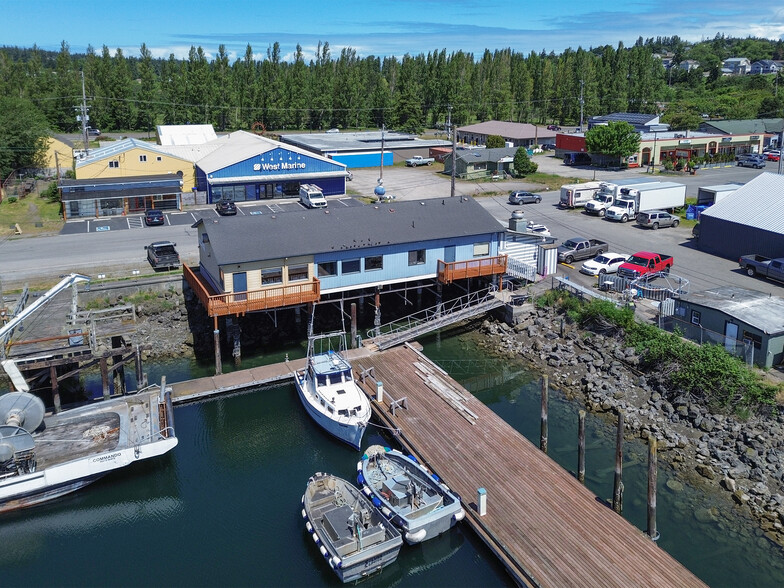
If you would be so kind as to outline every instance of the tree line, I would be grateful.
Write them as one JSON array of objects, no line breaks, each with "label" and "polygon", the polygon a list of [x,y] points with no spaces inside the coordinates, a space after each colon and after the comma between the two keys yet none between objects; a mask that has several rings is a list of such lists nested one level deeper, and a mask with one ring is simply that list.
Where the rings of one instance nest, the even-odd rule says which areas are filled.
[{"label": "tree line", "polygon": [[[490,119],[541,124],[576,124],[594,115],[616,112],[664,113],[678,129],[697,124],[701,113],[727,118],[781,116],[782,104],[777,93],[777,80],[770,76],[721,77],[720,60],[742,53],[752,59],[784,57],[784,44],[764,39],[732,39],[717,35],[715,39],[691,45],[677,37],[639,38],[632,47],[606,45],[587,49],[567,49],[560,54],[540,52],[521,53],[512,49],[485,50],[483,55],[442,49],[416,55],[362,57],[349,47],[334,56],[328,42],[319,43],[314,55],[306,56],[299,44],[291,59],[284,60],[278,42],[269,46],[261,60],[249,44],[243,56],[232,61],[224,44],[211,59],[202,47],[191,47],[188,59],[155,59],[144,43],[136,56],[126,56],[121,49],[89,49],[83,54],[72,54],[65,40],[57,53],[34,48],[0,47],[0,94],[33,105],[54,132],[79,131],[76,108],[82,98],[82,72],[92,126],[108,131],[153,131],[157,124],[213,124],[218,131],[262,128],[269,131],[386,128],[415,132],[445,124],[448,115],[457,126]],[[665,69],[659,56],[670,53],[678,59],[700,56],[704,67],[687,72],[677,68]]]}]

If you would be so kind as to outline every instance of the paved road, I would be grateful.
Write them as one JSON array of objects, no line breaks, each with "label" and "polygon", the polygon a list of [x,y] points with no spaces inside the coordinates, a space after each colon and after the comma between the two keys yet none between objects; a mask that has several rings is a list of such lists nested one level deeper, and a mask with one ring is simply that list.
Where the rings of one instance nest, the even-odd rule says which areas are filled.
[{"label": "paved road", "polygon": [[[32,285],[55,283],[59,275],[76,272],[94,276],[104,274],[108,277],[131,277],[136,270],[143,275],[152,272],[146,261],[145,245],[158,240],[174,240],[185,263],[194,264],[198,261],[195,230],[190,226],[200,218],[214,219],[219,217],[210,205],[166,214],[166,225],[157,227],[146,227],[138,216],[68,222],[60,235],[0,240],[0,288],[7,290],[18,288],[28,281]],[[559,193],[543,192],[543,202],[522,207],[528,219],[548,226],[555,237],[564,239],[577,235],[604,239],[615,249],[623,253],[649,249],[675,255],[676,264],[673,273],[689,279],[693,291],[729,283],[781,295],[781,287],[767,280],[750,278],[737,271],[735,262],[703,254],[692,247],[689,229],[684,227],[654,231],[641,229],[632,224],[621,225],[586,215],[580,211],[565,211],[557,208]],[[386,191],[402,200],[450,197],[450,178],[429,167],[412,168],[392,167],[384,169],[383,175]],[[514,208],[506,203],[508,191],[515,189],[531,189],[536,187],[526,182],[510,180],[501,182],[456,182],[456,194],[479,196],[479,202],[505,226]],[[696,194],[696,186],[747,181],[761,172],[745,168],[730,167],[701,172],[696,176],[678,176],[676,180],[687,184],[689,194]],[[354,180],[347,186],[350,194],[371,196],[379,175],[378,169],[354,169]],[[243,203],[238,206],[239,215],[265,214],[300,208],[296,201]],[[588,179],[594,178],[594,169],[568,168],[552,156],[535,156],[541,170]],[[626,170],[617,172],[597,173],[597,179],[608,180],[641,175],[639,171]],[[586,285],[594,284],[594,280],[568,267],[559,266],[559,271]],[[354,200],[330,198],[330,206],[357,205]]]}]

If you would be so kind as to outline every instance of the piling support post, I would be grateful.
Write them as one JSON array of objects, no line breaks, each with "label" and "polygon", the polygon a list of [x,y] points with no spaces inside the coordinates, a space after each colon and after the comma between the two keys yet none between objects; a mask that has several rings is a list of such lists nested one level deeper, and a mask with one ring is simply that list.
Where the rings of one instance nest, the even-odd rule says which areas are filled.
[{"label": "piling support post", "polygon": [[52,365],[50,367],[50,376],[54,409],[55,413],[59,413],[61,410],[61,401],[59,393],[59,384],[57,378],[57,371],[56,366]]},{"label": "piling support post", "polygon": [[548,407],[549,385],[549,376],[543,375],[541,383],[541,425],[540,448],[546,455],[548,451]]},{"label": "piling support post", "polygon": [[220,343],[220,330],[216,328],[213,332],[214,340],[215,366],[215,375],[222,375],[222,365]]},{"label": "piling support post", "polygon": [[647,504],[647,533],[653,541],[657,541],[659,537],[656,520],[657,498],[657,441],[655,437],[649,435],[648,440],[648,481]]},{"label": "piling support post", "polygon": [[108,358],[105,353],[104,356],[100,358],[100,369],[102,384],[103,396],[104,400],[110,398],[110,386],[108,374]]},{"label": "piling support post", "polygon": [[301,310],[302,310],[300,306],[295,306],[294,309],[295,326],[298,327],[301,325]]},{"label": "piling support post", "polygon": [[381,315],[380,302],[380,291],[376,289],[374,302],[375,302],[374,330],[375,337],[380,336]]},{"label": "piling support post", "polygon": [[580,410],[578,414],[578,455],[577,478],[580,483],[584,484],[585,480],[585,420],[586,414],[585,410]]},{"label": "piling support post", "polygon": [[613,497],[613,510],[620,514],[623,508],[623,492],[622,473],[623,451],[624,412],[618,411],[618,418],[616,442],[615,471]]},{"label": "piling support post", "polygon": [[357,347],[357,304],[353,301],[350,306],[351,326],[351,343],[350,345],[352,349]]},{"label": "piling support post", "polygon": [[147,380],[146,375],[143,371],[143,362],[140,345],[137,344],[135,350],[135,364],[137,387],[137,391],[147,386]]}]

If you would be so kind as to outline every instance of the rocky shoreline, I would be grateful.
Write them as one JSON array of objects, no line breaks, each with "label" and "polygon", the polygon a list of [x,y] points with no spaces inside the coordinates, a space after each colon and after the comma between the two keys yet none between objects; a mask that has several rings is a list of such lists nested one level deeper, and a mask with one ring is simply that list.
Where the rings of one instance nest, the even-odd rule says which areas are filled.
[{"label": "rocky shoreline", "polygon": [[551,387],[560,389],[569,397],[582,401],[587,410],[596,413],[624,412],[626,433],[647,440],[649,435],[656,437],[661,458],[667,460],[685,481],[728,491],[735,503],[751,515],[769,540],[784,548],[784,415],[768,418],[751,418],[741,421],[731,416],[710,413],[707,409],[682,396],[668,402],[666,392],[655,379],[636,370],[639,360],[635,351],[614,337],[580,329],[553,309],[538,309],[531,305],[519,314],[515,326],[486,319],[480,330],[487,338],[487,351],[504,356],[519,356],[540,373],[548,375]]}]

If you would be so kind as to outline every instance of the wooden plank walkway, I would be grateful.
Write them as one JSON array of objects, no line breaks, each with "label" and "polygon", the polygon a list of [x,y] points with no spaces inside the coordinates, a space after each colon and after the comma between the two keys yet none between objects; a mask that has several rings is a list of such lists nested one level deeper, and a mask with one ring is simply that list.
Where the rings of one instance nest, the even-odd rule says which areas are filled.
[{"label": "wooden plank walkway", "polygon": [[[403,444],[443,478],[446,483],[461,495],[468,515],[466,519],[497,555],[519,583],[554,588],[574,587],[625,588],[640,586],[674,587],[705,586],[701,581],[635,527],[609,508],[584,486],[421,354],[408,345],[354,360],[355,371],[374,367],[374,385],[365,387],[367,394],[375,397],[375,379],[383,382],[385,396],[382,405],[373,402],[374,411],[390,426],[400,429]],[[480,518],[475,509],[479,486],[487,490],[487,514]],[[395,401],[407,396],[408,409],[398,408],[394,417],[390,409],[390,395]]]}]

